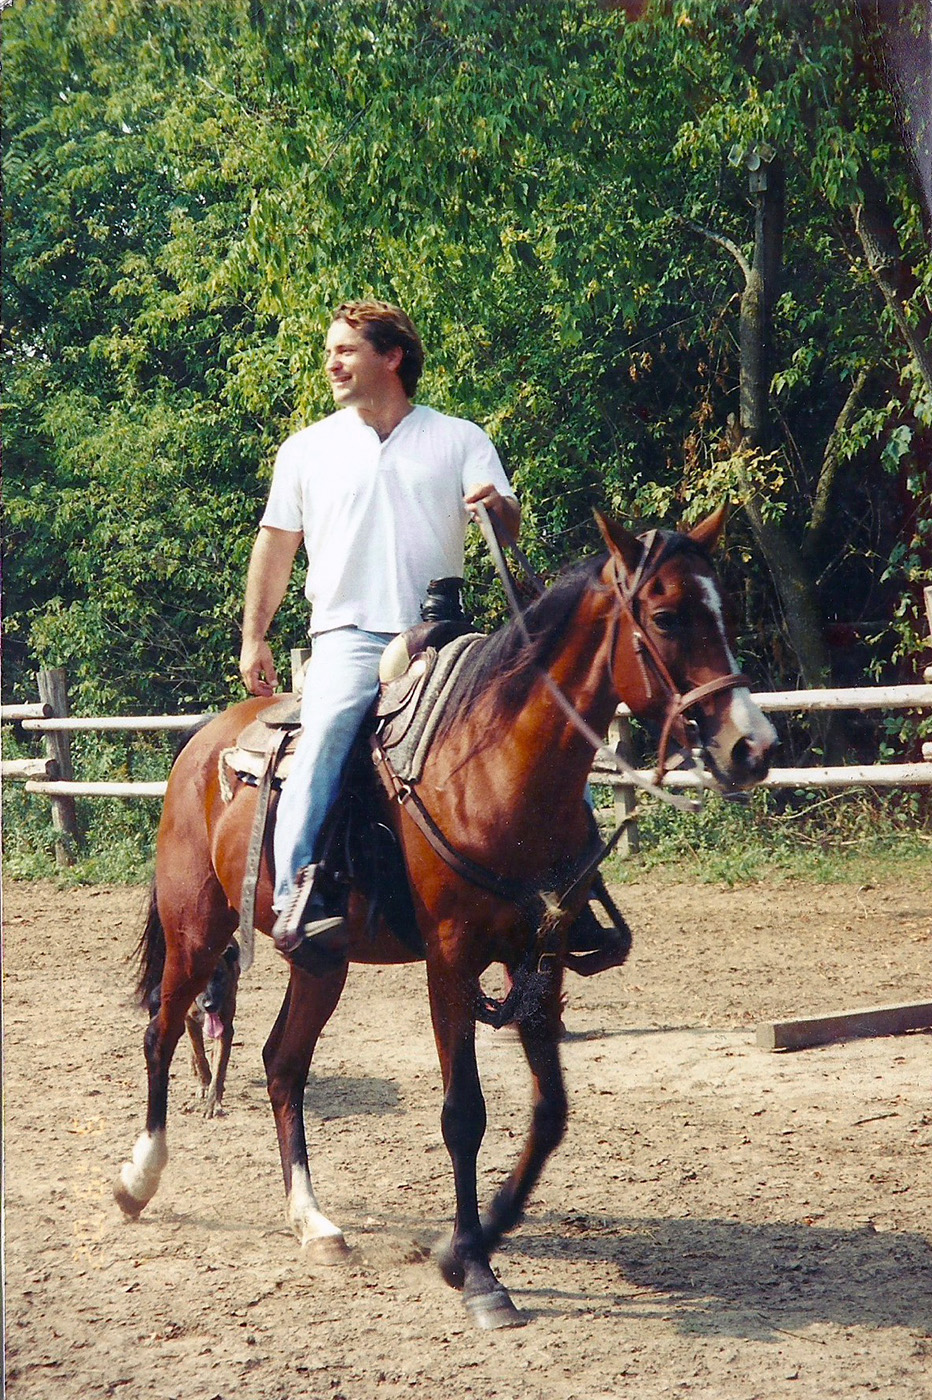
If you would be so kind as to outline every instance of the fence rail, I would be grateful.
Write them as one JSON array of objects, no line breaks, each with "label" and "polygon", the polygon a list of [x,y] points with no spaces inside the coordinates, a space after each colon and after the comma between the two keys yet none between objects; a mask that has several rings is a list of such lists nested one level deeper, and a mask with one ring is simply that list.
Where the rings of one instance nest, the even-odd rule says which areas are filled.
[{"label": "fence rail", "polygon": [[73,781],[28,779],[24,785],[26,793],[46,795],[52,797],[91,797],[104,796],[128,798],[141,797],[164,798],[167,788],[167,780],[155,781],[91,781],[87,782]]},{"label": "fence rail", "polygon": [[[774,768],[758,785],[765,788],[833,788],[861,786],[893,787],[932,786],[932,763],[925,760],[914,763],[871,765],[848,765],[832,767]],[[592,771],[593,780],[600,784],[625,787],[631,786],[613,767],[596,759]],[[702,776],[693,772],[679,772],[675,770],[664,776],[663,787],[702,788]],[[645,782],[651,778],[651,770],[635,770]],[[56,784],[44,784],[51,789]]]},{"label": "fence rail", "polygon": [[[25,780],[25,792],[52,798],[53,823],[62,836],[56,843],[56,857],[61,864],[71,862],[77,833],[74,799],[78,797],[161,798],[166,793],[167,781],[76,781],[72,769],[69,734],[81,732],[164,732],[192,730],[211,719],[211,714],[78,717],[68,714],[66,678],[63,671],[39,672],[40,703],[0,707],[0,718],[45,738],[46,758],[3,760],[2,777],[9,780]],[[932,709],[932,668],[926,668],[926,684],[755,693],[754,698],[761,709],[773,713],[808,713],[850,709]],[[920,762],[799,768],[773,768],[761,786],[769,788],[837,788],[865,786],[881,788],[932,786],[932,746],[924,743]],[[593,782],[613,789],[618,818],[634,810],[636,790],[604,760],[597,756],[592,771]],[[630,710],[621,704],[611,728],[609,744],[631,762]],[[699,775],[673,771],[664,778],[665,787],[701,788]],[[637,829],[631,824],[622,849],[637,850]],[[651,777],[647,769],[640,776]]]},{"label": "fence rail", "polygon": [[[40,717],[22,719],[21,727],[26,731],[45,733],[101,732],[120,731],[182,731],[198,727],[213,717],[212,711],[200,714],[188,715],[85,717]],[[2,707],[2,720],[8,719],[7,710],[26,707]]]}]

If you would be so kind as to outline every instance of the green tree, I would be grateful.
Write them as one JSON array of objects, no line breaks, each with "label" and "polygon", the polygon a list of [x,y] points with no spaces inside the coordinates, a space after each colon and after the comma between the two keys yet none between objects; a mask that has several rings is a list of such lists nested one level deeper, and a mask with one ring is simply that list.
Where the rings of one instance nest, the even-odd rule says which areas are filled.
[{"label": "green tree", "polygon": [[[870,631],[881,667],[916,655],[918,585],[927,574],[931,510],[921,456],[931,418],[918,346],[929,310],[930,270],[919,205],[891,100],[860,80],[868,50],[842,4],[656,3],[634,24],[623,7],[555,0],[548,3],[276,0],[204,0],[187,6],[150,0],[27,0],[6,13],[6,168],[8,627],[14,635],[13,684],[37,660],[69,664],[87,703],[212,704],[230,693],[243,568],[276,443],[292,427],[328,409],[318,349],[330,306],[349,295],[376,293],[412,308],[429,345],[425,398],[490,428],[524,497],[531,554],[544,570],[594,544],[588,508],[598,500],[632,519],[676,521],[727,495],[745,507],[732,527],[734,579],[748,577],[742,644],[763,679],[777,685],[827,674],[826,624]],[[753,148],[774,151],[785,185],[779,281],[764,306],[769,349],[755,380],[768,431],[758,441],[741,415],[741,305],[754,262],[755,214],[745,162]],[[882,216],[895,235],[899,270],[892,303],[862,233]],[[279,634],[297,641],[303,611],[295,594]],[[808,644],[788,581],[798,574],[808,606]],[[488,577],[477,551],[472,576]]]}]

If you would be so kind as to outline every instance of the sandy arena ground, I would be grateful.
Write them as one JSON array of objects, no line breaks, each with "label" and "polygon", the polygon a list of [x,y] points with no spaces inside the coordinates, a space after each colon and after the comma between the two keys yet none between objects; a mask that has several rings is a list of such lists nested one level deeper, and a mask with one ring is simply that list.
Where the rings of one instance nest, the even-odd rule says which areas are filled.
[{"label": "sandy arena ground", "polygon": [[[729,1400],[932,1397],[932,1037],[926,1032],[773,1056],[755,1047],[754,1026],[762,1019],[930,998],[932,875],[923,888],[777,885],[739,889],[636,883],[615,890],[636,932],[629,965],[586,982],[570,976],[565,1055],[572,1121],[521,1226],[496,1258],[500,1274],[530,1322],[522,1331],[476,1333],[429,1257],[452,1217],[451,1175],[439,1132],[440,1090],[421,967],[355,970],[316,1056],[307,1098],[312,1160],[320,1206],[343,1227],[353,1252],[344,1268],[310,1267],[289,1231],[259,1051],[284,992],[285,970],[264,939],[243,983],[224,1117],[207,1121],[198,1110],[186,1049],[176,1056],[169,1127],[170,1161],[159,1193],[136,1225],[124,1222],[111,1197],[111,1182],[142,1126],[144,1111],[143,1017],[131,1006],[128,958],[141,926],[144,890],[5,885],[5,1245],[7,1380],[9,1400],[299,1400],[397,1400],[601,1400],[688,1397]],[[528,1085],[515,1041],[487,1030],[479,1047],[490,1120],[480,1166],[485,1196],[518,1154],[528,1111]]]}]

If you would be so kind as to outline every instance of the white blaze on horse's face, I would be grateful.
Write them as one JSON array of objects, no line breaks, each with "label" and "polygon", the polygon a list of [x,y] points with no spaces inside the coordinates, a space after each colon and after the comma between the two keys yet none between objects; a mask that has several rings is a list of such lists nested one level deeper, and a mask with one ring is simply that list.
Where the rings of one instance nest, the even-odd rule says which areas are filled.
[{"label": "white blaze on horse's face", "polygon": [[[773,726],[756,703],[746,687],[738,686],[727,692],[727,708],[724,718],[704,746],[704,755],[711,767],[708,773],[709,785],[721,788],[750,787],[766,775],[778,737]],[[738,673],[738,666],[729,642],[721,596],[715,581],[709,577],[698,580],[703,600],[715,623],[729,668],[734,673]]]}]

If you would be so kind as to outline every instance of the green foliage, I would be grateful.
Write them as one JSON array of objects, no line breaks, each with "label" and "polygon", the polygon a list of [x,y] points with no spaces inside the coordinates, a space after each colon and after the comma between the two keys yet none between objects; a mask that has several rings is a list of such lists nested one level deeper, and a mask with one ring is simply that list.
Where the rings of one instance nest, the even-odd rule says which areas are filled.
[{"label": "green foliage", "polygon": [[[155,833],[162,805],[157,799],[76,798],[80,843],[72,852],[73,866],[57,867],[54,848],[61,838],[52,825],[50,800],[42,795],[27,795],[19,782],[5,781],[2,794],[3,865],[6,878],[53,878],[82,883],[138,883],[150,880]],[[129,734],[78,734],[71,736],[74,767],[84,781],[158,781],[168,777],[176,738],[161,735],[136,737]],[[3,758],[34,757],[36,747],[10,726],[3,726]]]},{"label": "green foliage", "polygon": [[[772,518],[802,537],[833,423],[861,369],[870,384],[845,444],[829,546],[818,562],[824,616],[869,629],[877,675],[911,677],[922,649],[919,591],[931,574],[927,458],[932,407],[870,274],[848,213],[868,164],[883,185],[916,286],[909,312],[918,319],[932,294],[932,266],[892,100],[863,78],[861,40],[847,3],[655,4],[637,25],[611,6],[560,0],[533,7],[499,0],[382,0],[366,7],[343,0],[16,0],[4,13],[6,694],[32,699],[37,665],[66,665],[76,711],[206,709],[239,695],[235,661],[244,570],[277,443],[295,426],[330,409],[319,353],[331,307],[345,297],[375,293],[411,308],[429,348],[423,398],[487,426],[525,502],[527,551],[545,575],[596,545],[589,508],[597,502],[630,521],[674,523],[756,490]],[[749,255],[754,219],[744,159],[763,145],[777,151],[787,173],[786,264],[777,308],[773,391],[784,433],[778,451],[738,457],[729,432],[737,397],[737,263],[704,229]],[[773,586],[736,511],[723,569],[744,596],[740,649],[765,687],[796,683]],[[502,619],[501,600],[478,542],[469,545],[470,598],[487,626]],[[281,652],[302,639],[305,613],[297,581],[275,629]]]}]

